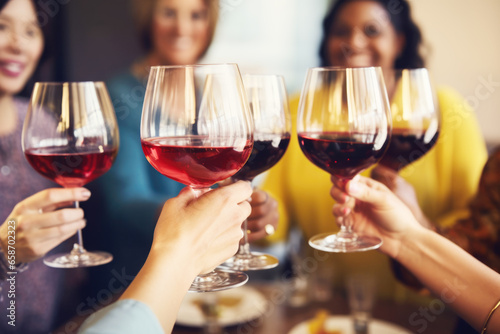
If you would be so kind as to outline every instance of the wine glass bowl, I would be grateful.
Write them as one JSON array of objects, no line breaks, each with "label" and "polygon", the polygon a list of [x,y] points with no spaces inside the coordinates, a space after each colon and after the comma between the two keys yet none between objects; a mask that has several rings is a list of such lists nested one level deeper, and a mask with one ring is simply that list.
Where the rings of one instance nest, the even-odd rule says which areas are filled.
[{"label": "wine glass bowl", "polygon": [[[141,123],[141,142],[144,153],[150,164],[163,175],[191,187],[197,195],[206,191],[214,184],[231,177],[245,164],[251,153],[253,144],[253,120],[248,106],[240,73],[236,64],[214,64],[212,65],[155,66],[151,68],[147,84]],[[249,279],[245,273],[219,269],[210,273],[198,276],[194,281],[189,291],[194,292],[204,292],[221,290],[242,285]]]},{"label": "wine glass bowl", "polygon": [[[66,188],[83,186],[99,177],[110,169],[117,155],[119,144],[119,134],[114,110],[104,82],[82,82],[44,83],[40,82],[35,84],[32,94],[27,115],[23,127],[23,149],[26,159],[35,170],[43,176]],[[44,263],[50,267],[66,268],[96,266],[112,261],[112,255],[105,252],[88,252],[84,248],[80,229],[78,235],[78,243],[75,243],[71,253],[51,255],[44,258]],[[75,207],[79,207],[79,202],[74,202]]]},{"label": "wine glass bowl", "polygon": [[[255,177],[274,166],[283,156],[290,142],[291,120],[285,83],[283,77],[278,75],[248,74],[242,76],[254,122],[254,144],[250,157],[243,167],[232,177],[233,181],[242,180],[253,181]],[[237,254],[223,264],[226,267],[237,270],[257,270],[274,268],[279,264],[279,260],[274,256],[258,252],[251,252],[247,232],[247,221],[243,223],[244,239]]]},{"label": "wine glass bowl", "polygon": [[435,144],[439,136],[440,120],[439,112],[435,105],[433,92],[427,69],[423,68],[416,69],[406,69],[390,71],[385,74],[390,76],[390,80],[395,82],[395,87],[391,105],[392,120],[393,126],[391,141],[389,147],[379,163],[398,172],[407,165],[417,160],[427,153]]},{"label": "wine glass bowl", "polygon": [[[388,145],[391,133],[391,118],[387,94],[381,69],[376,67],[362,68],[346,68],[326,67],[326,68],[309,68],[301,94],[297,124],[299,144],[305,156],[315,165],[337,178],[344,184],[365,169],[378,162],[383,155]],[[336,234],[322,234],[311,238],[308,244],[317,249],[329,252],[344,252],[363,251],[377,248],[382,244],[379,238],[358,235],[352,231],[351,216],[343,217],[340,231]]]},{"label": "wine glass bowl", "polygon": [[218,182],[228,178],[238,171],[248,158],[253,145],[250,140],[236,144],[226,144],[224,140],[220,141],[216,139],[201,135],[187,135],[187,136],[152,138],[142,140],[143,151],[149,162],[156,170],[172,179],[196,189],[208,188]]}]

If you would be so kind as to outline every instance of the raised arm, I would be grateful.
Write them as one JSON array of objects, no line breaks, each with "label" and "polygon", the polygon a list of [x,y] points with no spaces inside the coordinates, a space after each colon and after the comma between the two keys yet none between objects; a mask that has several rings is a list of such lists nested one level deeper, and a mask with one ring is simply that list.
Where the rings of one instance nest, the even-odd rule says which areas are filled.
[{"label": "raised arm", "polygon": [[[187,187],[178,196],[167,201],[164,206],[155,230],[154,239],[148,258],[137,276],[121,297],[117,304],[132,301],[133,306],[127,305],[120,310],[113,306],[103,309],[87,320],[81,330],[83,334],[98,333],[134,333],[134,326],[142,326],[152,318],[153,322],[159,323],[167,334],[172,330],[182,299],[196,275],[208,272],[233,255],[238,250],[238,243],[242,236],[241,224],[249,216],[251,209],[246,199],[252,194],[251,186],[245,182],[237,183],[208,192],[197,199]],[[130,308],[141,308],[139,318],[130,312]],[[149,322],[148,326],[154,326]]]},{"label": "raised arm", "polygon": [[[500,298],[500,275],[478,261],[455,244],[443,237],[421,226],[409,210],[393,193],[380,183],[368,178],[361,177],[346,184],[345,190],[334,184],[338,181],[333,179],[334,185],[331,191],[331,196],[339,203],[334,206],[333,211],[336,216],[341,217],[351,210],[352,204],[348,196],[356,199],[356,208],[353,213],[355,223],[354,230],[359,233],[379,236],[383,241],[383,246],[379,249],[401,263],[437,296],[451,307],[475,328],[481,330],[490,311],[497,303]],[[489,332],[496,332],[500,330],[500,312],[493,314],[488,325]]]}]

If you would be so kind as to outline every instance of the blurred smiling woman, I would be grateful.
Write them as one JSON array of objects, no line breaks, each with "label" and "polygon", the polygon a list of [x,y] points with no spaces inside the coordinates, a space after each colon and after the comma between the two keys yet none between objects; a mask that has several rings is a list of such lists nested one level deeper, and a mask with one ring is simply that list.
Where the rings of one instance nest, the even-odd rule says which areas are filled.
[{"label": "blurred smiling woman", "polygon": [[[35,70],[44,51],[44,40],[43,32],[37,20],[35,0],[12,0],[0,2],[0,198],[0,309],[2,310],[1,333],[48,333],[67,319],[65,312],[76,310],[79,280],[79,271],[72,271],[71,279],[67,279],[67,272],[62,270],[54,270],[44,265],[41,257],[69,238],[86,225],[82,210],[71,208],[58,209],[73,201],[86,201],[91,193],[85,188],[70,189],[54,188],[54,184],[41,176],[29,165],[24,156],[21,143],[22,126],[28,107],[28,101],[16,96],[23,88]],[[7,272],[18,272],[15,276],[15,297],[9,291],[11,285],[4,281],[12,276]],[[15,307],[13,312],[6,309],[14,303]],[[64,248],[71,247],[65,243]]]},{"label": "blurred smiling woman", "polygon": [[[461,218],[468,215],[468,204],[475,194],[482,169],[487,157],[486,147],[472,109],[456,91],[448,87],[440,87],[436,92],[439,109],[442,117],[439,138],[435,146],[423,157],[401,170],[401,174],[377,165],[370,175],[388,186],[393,192],[411,208],[413,213],[424,226],[443,231],[452,226]],[[384,72],[384,76],[396,69],[425,67],[425,60],[421,54],[422,36],[411,15],[410,5],[407,1],[379,0],[336,0],[323,20],[323,36],[319,52],[322,66],[364,67],[371,66],[380,66]],[[310,163],[301,152],[297,141],[292,141],[284,157],[276,167],[270,171],[262,188],[277,198],[282,209],[278,231],[271,239],[285,238],[289,227],[297,224],[307,240],[317,234],[334,232],[339,229],[330,213],[334,200],[323,195],[328,192],[329,175]],[[397,280],[391,268],[394,264],[385,256],[375,252],[331,255],[339,283],[347,272],[366,271],[376,276],[379,282],[379,293],[386,298],[402,300],[417,297]],[[397,276],[407,283],[421,287],[418,283],[405,276],[400,266],[395,266]],[[395,81],[386,79],[389,98],[394,99]],[[292,114],[297,111],[299,100],[298,96],[289,101]],[[365,171],[363,175],[369,175],[371,171]]]},{"label": "blurred smiling woman", "polygon": [[[218,17],[219,0],[134,0],[132,8],[141,43],[145,52],[144,57],[132,64],[130,68],[110,80],[107,84],[116,111],[120,133],[120,150],[115,163],[108,173],[98,180],[94,186],[104,197],[100,204],[103,213],[98,217],[106,230],[105,235],[120,235],[120,238],[106,239],[106,245],[116,258],[112,264],[119,269],[125,268],[127,273],[136,274],[146,259],[159,212],[164,201],[175,196],[183,189],[184,185],[161,175],[145,160],[140,141],[140,126],[145,89],[150,67],[160,65],[187,65],[197,63],[207,51],[214,36]],[[250,241],[263,234],[264,225],[277,225],[276,202],[262,191],[256,191],[252,196],[252,213],[249,219],[249,228],[253,233],[249,235]],[[103,285],[108,281],[104,278]]]},{"label": "blurred smiling woman", "polygon": [[206,52],[214,36],[218,14],[218,1],[187,0],[143,0],[134,2],[135,19],[142,45],[147,54],[145,59],[137,63],[148,67],[156,65],[184,65],[196,63]]},{"label": "blurred smiling woman", "polygon": [[103,195],[102,208],[104,214],[99,217],[109,236],[119,233],[124,237],[106,240],[115,258],[112,264],[119,268],[126,268],[128,272],[136,274],[146,259],[151,241],[155,224],[162,205],[166,199],[174,197],[183,189],[184,185],[165,177],[152,168],[144,157],[140,141],[140,126],[145,89],[150,67],[160,65],[184,65],[196,63],[207,50],[214,34],[218,15],[218,0],[132,0],[132,10],[141,44],[144,50],[144,57],[133,63],[130,67],[107,82],[107,86],[116,112],[120,134],[120,149],[115,163],[108,173],[98,180],[92,188]]}]

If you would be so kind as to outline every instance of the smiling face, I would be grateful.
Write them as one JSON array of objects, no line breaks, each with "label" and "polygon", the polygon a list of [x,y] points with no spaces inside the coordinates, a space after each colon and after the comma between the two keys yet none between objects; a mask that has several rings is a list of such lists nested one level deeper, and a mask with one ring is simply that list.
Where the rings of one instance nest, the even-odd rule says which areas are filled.
[{"label": "smiling face", "polygon": [[39,60],[43,50],[43,36],[37,20],[34,7],[31,0],[9,0],[0,13],[0,93],[13,95],[21,91],[29,78],[33,73]]},{"label": "smiling face", "polygon": [[384,7],[379,3],[375,1],[365,0],[357,0],[346,3],[339,11],[330,29],[327,44],[328,60],[330,65],[350,67],[380,66],[384,69],[392,69],[397,58],[401,52],[404,45],[404,37],[396,32]]},{"label": "smiling face", "polygon": [[158,0],[153,17],[152,30],[153,55],[163,64],[167,65],[183,65],[196,63],[207,48],[209,41],[209,21],[208,8],[203,0]]}]

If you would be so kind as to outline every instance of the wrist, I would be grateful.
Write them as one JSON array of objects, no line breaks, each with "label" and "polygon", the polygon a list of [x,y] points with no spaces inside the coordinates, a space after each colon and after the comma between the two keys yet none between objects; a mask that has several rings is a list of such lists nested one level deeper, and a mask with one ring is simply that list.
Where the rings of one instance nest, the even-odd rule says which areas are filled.
[{"label": "wrist", "polygon": [[2,243],[0,241],[0,282],[8,278],[10,272],[14,272],[19,273],[24,272],[28,268],[28,264],[19,262],[15,263],[11,256],[10,258],[7,251],[8,247],[4,248]]},{"label": "wrist", "polygon": [[419,224],[414,224],[410,229],[403,234],[399,241],[399,245],[398,252],[392,258],[404,265],[410,261],[414,260],[414,253],[417,252],[416,249],[419,248],[422,243],[422,241],[429,237],[428,236],[434,232]]},{"label": "wrist", "polygon": [[155,267],[167,268],[167,271],[172,272],[172,268],[182,268],[183,278],[190,282],[199,274],[199,270],[195,269],[197,268],[194,261],[195,257],[190,252],[189,247],[188,247],[174,243],[167,246],[157,247],[153,245],[147,258],[145,264]]}]

